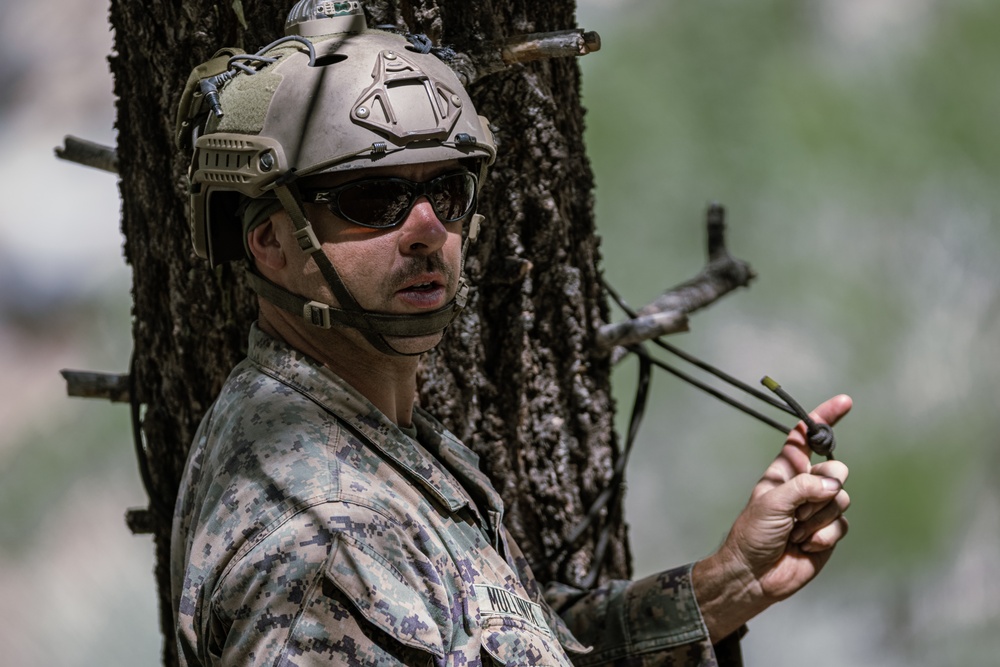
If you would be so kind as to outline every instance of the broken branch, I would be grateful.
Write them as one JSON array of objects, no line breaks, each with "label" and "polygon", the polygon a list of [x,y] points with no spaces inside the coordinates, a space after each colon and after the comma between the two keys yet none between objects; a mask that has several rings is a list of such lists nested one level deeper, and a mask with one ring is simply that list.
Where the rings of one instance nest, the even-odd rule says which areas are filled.
[{"label": "broken branch", "polygon": [[156,525],[156,519],[153,513],[149,509],[143,508],[131,508],[127,510],[125,518],[126,524],[133,535],[154,534]]},{"label": "broken branch", "polygon": [[617,346],[627,346],[664,335],[688,330],[688,315],[713,303],[734,289],[747,286],[756,275],[746,262],[732,257],[725,246],[725,208],[714,203],[707,211],[708,242],[708,262],[703,270],[693,278],[670,289],[636,313],[634,317],[623,322],[601,326],[596,339],[601,348],[608,351]]},{"label": "broken branch", "polygon": [[497,50],[496,47],[472,54],[459,53],[450,61],[450,65],[458,74],[464,85],[470,85],[487,76],[504,70],[510,65],[554,58],[581,56],[600,50],[601,41],[598,33],[577,28],[554,32],[526,34],[512,37]]},{"label": "broken branch", "polygon": [[68,135],[64,138],[64,147],[55,147],[55,153],[58,158],[117,174],[118,170],[118,161],[116,149]]},{"label": "broken branch", "polygon": [[70,370],[64,369],[59,372],[67,382],[67,395],[74,397],[97,398],[104,398],[114,402],[128,403],[130,399],[129,388],[129,375]]},{"label": "broken branch", "polygon": [[585,32],[582,28],[555,32],[526,34],[515,37],[508,41],[501,51],[501,57],[505,64],[521,63],[544,59],[574,56],[582,56],[599,50],[601,46],[600,37],[596,32]]}]

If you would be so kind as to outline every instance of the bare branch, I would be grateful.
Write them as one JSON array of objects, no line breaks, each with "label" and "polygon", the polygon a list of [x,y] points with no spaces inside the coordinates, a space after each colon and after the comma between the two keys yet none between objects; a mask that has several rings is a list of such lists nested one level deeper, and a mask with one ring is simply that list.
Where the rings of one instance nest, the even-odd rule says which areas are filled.
[{"label": "bare branch", "polygon": [[75,397],[96,398],[104,398],[114,402],[129,402],[130,398],[129,389],[129,375],[70,370],[66,369],[59,371],[67,383],[67,395]]},{"label": "bare branch", "polygon": [[154,534],[156,519],[152,511],[146,508],[131,508],[127,510],[125,517],[126,524],[133,535]]},{"label": "bare branch", "polygon": [[585,55],[599,50],[601,46],[600,37],[596,32],[585,32],[582,28],[555,32],[526,34],[511,38],[501,51],[501,58],[507,64],[521,63],[544,59]]},{"label": "bare branch", "polygon": [[555,32],[526,34],[513,37],[497,51],[492,49],[474,54],[457,54],[450,64],[459,75],[465,85],[469,85],[487,76],[505,70],[509,65],[553,58],[581,56],[598,51],[601,47],[601,41],[598,33],[581,29],[571,29]]},{"label": "bare branch", "polygon": [[707,214],[708,240],[708,262],[704,269],[695,277],[668,290],[649,304],[638,311],[635,318],[620,323],[604,325],[598,332],[598,343],[603,349],[610,350],[616,346],[627,346],[660,336],[687,330],[688,315],[713,303],[734,289],[747,286],[756,275],[747,262],[731,257],[725,245],[725,209],[720,205],[714,204],[709,207]]},{"label": "bare branch", "polygon": [[626,346],[639,343],[658,336],[688,331],[688,319],[685,313],[681,311],[669,311],[648,314],[618,323],[605,325],[599,330],[599,341],[603,347]]},{"label": "bare branch", "polygon": [[58,158],[117,174],[118,170],[118,161],[116,149],[68,135],[64,138],[64,147],[55,147],[55,153]]}]

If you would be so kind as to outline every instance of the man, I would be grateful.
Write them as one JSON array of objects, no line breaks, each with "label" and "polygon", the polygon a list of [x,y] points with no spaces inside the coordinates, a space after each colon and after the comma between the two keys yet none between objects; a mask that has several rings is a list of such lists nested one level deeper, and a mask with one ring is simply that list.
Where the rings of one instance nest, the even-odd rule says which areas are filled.
[{"label": "man", "polygon": [[[181,485],[174,524],[172,574],[179,656],[186,665],[483,665],[715,665],[739,659],[737,641],[744,622],[802,587],[821,569],[846,531],[846,467],[835,460],[812,466],[802,433],[796,430],[762,478],[720,549],[704,560],[635,582],[614,582],[590,592],[552,584],[544,593],[502,524],[503,502],[478,468],[476,456],[415,404],[417,356],[435,346],[464,303],[463,261],[480,221],[474,211],[481,175],[496,153],[492,137],[457,78],[434,54],[417,52],[402,36],[367,29],[357,3],[314,3],[307,0],[292,10],[291,38],[253,55],[228,53],[197,70],[181,108],[181,130],[193,130],[192,223],[195,249],[215,263],[247,254],[260,307],[247,358],[233,372],[199,429]],[[848,397],[837,397],[817,408],[816,419],[833,424],[851,407]]]}]

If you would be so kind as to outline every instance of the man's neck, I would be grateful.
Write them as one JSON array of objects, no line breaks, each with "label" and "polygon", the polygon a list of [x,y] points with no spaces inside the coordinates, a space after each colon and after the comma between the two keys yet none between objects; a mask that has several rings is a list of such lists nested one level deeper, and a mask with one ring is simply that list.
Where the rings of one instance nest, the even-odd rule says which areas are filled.
[{"label": "man's neck", "polygon": [[413,406],[416,398],[416,376],[418,357],[386,355],[376,350],[360,336],[351,336],[336,330],[305,330],[308,326],[283,311],[262,305],[257,325],[266,333],[279,339],[328,368],[365,397],[394,423],[403,426],[411,426]]}]

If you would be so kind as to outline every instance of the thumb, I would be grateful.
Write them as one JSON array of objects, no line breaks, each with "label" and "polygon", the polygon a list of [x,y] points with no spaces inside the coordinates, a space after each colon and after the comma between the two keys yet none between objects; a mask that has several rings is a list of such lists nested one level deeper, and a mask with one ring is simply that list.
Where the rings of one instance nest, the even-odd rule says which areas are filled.
[{"label": "thumb", "polygon": [[801,473],[785,483],[775,488],[768,495],[768,504],[772,511],[784,516],[792,516],[797,508],[808,502],[821,503],[832,499],[842,489],[842,483],[839,479],[807,473]]}]

